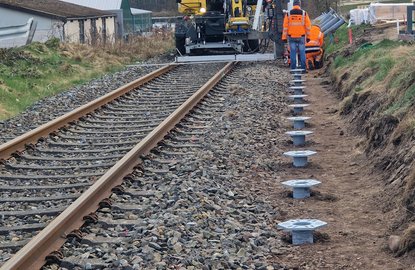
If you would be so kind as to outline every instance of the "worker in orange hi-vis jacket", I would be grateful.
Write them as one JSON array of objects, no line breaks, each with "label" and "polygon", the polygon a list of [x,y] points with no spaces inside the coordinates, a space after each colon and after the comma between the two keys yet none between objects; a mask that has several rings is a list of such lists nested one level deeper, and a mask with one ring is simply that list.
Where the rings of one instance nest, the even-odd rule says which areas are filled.
[{"label": "worker in orange hi-vis jacket", "polygon": [[286,42],[288,38],[288,40],[290,51],[290,55],[291,69],[297,69],[297,63],[296,58],[298,52],[300,61],[301,67],[305,72],[306,68],[306,64],[305,43],[309,41],[310,32],[311,28],[311,22],[308,15],[306,11],[302,10],[300,7],[300,0],[294,0],[293,5],[293,9],[288,12],[284,18],[282,40]]},{"label": "worker in orange hi-vis jacket", "polygon": [[311,28],[309,39],[310,41],[306,43],[307,48],[309,46],[315,46],[322,47],[324,43],[324,33],[322,33],[319,26],[317,25],[313,25]]},{"label": "worker in orange hi-vis jacket", "polygon": [[318,69],[322,67],[323,66],[324,48],[323,50],[324,40],[324,33],[322,33],[319,26],[314,24],[311,28],[310,35],[310,41],[306,43],[306,63],[307,69]]}]

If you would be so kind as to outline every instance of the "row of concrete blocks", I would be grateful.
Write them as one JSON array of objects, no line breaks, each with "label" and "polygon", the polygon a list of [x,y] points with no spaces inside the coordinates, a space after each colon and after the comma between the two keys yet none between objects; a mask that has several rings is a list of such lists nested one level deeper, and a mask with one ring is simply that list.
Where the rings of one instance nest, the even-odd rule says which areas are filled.
[{"label": "row of concrete blocks", "polygon": [[[290,71],[293,75],[293,80],[290,82],[294,85],[289,88],[294,91],[294,95],[289,95],[288,97],[294,100],[294,104],[288,106],[293,109],[295,116],[287,119],[293,122],[293,127],[295,130],[286,132],[287,135],[291,136],[294,146],[301,146],[305,145],[305,137],[312,134],[313,132],[300,130],[305,127],[305,121],[309,120],[311,117],[297,116],[310,104],[303,104],[305,97],[308,97],[304,93],[305,86],[303,86],[304,81],[301,77],[303,70],[299,69]],[[305,244],[314,242],[313,233],[316,229],[326,226],[328,223],[315,219],[293,219],[278,224],[278,227],[286,231],[290,231],[292,235],[292,243],[295,245]],[[322,182],[314,179],[294,179],[283,182],[282,184],[293,189],[293,199],[302,199],[310,197],[310,189],[314,186],[318,185]],[[293,163],[294,167],[303,167],[307,165],[309,156],[316,154],[316,151],[307,150],[293,151],[286,152],[283,154],[293,158]]]},{"label": "row of concrete blocks", "polygon": [[[291,70],[294,79],[291,82],[290,90],[294,91],[294,95],[289,95],[289,98],[292,98],[294,100],[294,104],[290,104],[289,106],[293,111],[295,115],[294,117],[287,118],[293,122],[293,127],[297,130],[285,132],[287,135],[291,136],[294,146],[301,146],[305,145],[305,139],[306,135],[310,135],[314,132],[309,131],[305,131],[301,130],[305,127],[305,121],[311,118],[309,117],[299,116],[309,104],[304,104],[304,98],[308,96],[304,94],[305,86],[302,84],[306,81],[302,79],[302,69],[295,69]],[[303,151],[293,151],[285,152],[284,155],[288,156],[293,158],[293,163],[294,167],[303,167],[307,165],[309,156],[316,154],[316,152],[308,150]]]}]

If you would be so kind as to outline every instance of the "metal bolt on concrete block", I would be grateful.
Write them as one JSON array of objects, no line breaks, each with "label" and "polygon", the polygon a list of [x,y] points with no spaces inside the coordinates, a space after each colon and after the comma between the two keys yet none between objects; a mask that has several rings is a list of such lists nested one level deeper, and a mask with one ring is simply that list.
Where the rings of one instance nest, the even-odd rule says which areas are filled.
[{"label": "metal bolt on concrete block", "polygon": [[299,104],[304,102],[304,98],[308,96],[309,95],[298,94],[294,94],[296,95],[289,95],[288,97],[293,99],[294,101],[294,103]]},{"label": "metal bolt on concrete block", "polygon": [[293,79],[296,80],[301,80],[302,78],[302,74],[293,74]]},{"label": "metal bolt on concrete block", "polygon": [[290,83],[295,86],[302,86],[303,84],[304,82],[305,84],[305,80],[291,80]]},{"label": "metal bolt on concrete block", "polygon": [[288,117],[287,119],[291,121],[293,121],[293,128],[296,129],[303,129],[305,126],[305,121],[311,119],[310,117],[297,116],[295,117]]},{"label": "metal bolt on concrete block", "polygon": [[319,228],[326,226],[327,224],[326,222],[315,219],[296,219],[294,220],[289,220],[278,224],[278,228],[282,229],[286,231],[290,231],[292,235],[292,244],[295,245],[310,244],[314,242],[313,235],[313,231]]},{"label": "metal bolt on concrete block", "polygon": [[307,165],[308,161],[308,157],[313,155],[317,153],[318,152],[308,150],[304,150],[302,151],[293,151],[285,152],[284,155],[287,156],[294,158],[293,159],[293,166],[296,167],[304,167]]},{"label": "metal bolt on concrete block", "polygon": [[305,144],[305,139],[306,135],[309,135],[313,133],[312,131],[289,131],[285,133],[292,137],[293,142],[294,146],[301,146]]},{"label": "metal bolt on concrete block", "polygon": [[292,108],[293,108],[294,113],[299,114],[297,113],[301,113],[303,112],[305,107],[309,106],[309,104],[289,104],[291,105],[287,105]]},{"label": "metal bolt on concrete block", "polygon": [[311,187],[315,186],[320,184],[321,182],[314,179],[292,179],[294,180],[290,180],[282,182],[282,184],[288,187],[293,189],[293,198],[296,199],[302,199],[310,197],[310,191]]},{"label": "metal bolt on concrete block", "polygon": [[290,90],[294,90],[294,95],[302,95],[304,91],[304,89],[307,87],[303,86],[290,86],[289,88]]},{"label": "metal bolt on concrete block", "polygon": [[301,74],[306,71],[303,69],[291,69],[290,72],[292,74]]}]

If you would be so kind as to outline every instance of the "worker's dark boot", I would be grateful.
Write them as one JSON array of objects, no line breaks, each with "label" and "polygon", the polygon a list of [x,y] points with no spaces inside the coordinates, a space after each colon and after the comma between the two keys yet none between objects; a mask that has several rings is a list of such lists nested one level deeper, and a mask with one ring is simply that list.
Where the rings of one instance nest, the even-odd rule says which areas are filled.
[{"label": "worker's dark boot", "polygon": [[313,61],[309,60],[308,60],[307,64],[308,68],[306,69],[310,70],[314,70],[314,65]]}]

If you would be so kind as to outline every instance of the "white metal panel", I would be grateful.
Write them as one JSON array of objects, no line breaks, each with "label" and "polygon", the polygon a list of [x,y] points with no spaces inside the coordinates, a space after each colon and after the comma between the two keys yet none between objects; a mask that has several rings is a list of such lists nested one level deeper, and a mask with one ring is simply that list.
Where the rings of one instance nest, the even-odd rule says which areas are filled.
[{"label": "white metal panel", "polygon": [[262,10],[263,2],[262,0],[258,0],[257,2],[255,14],[253,25],[252,29],[259,31],[260,29],[261,22],[260,21],[261,18],[260,18]]},{"label": "white metal panel", "polygon": [[0,27],[0,40],[13,38],[28,37],[29,33],[29,31],[33,23],[33,18],[30,18],[26,24],[13,26],[4,27]]},{"label": "white metal panel", "polygon": [[132,8],[131,7],[131,11],[132,15],[136,15],[147,14],[151,14],[152,12],[147,10]]},{"label": "white metal panel", "polygon": [[[25,24],[31,16],[36,23],[37,21],[37,26],[33,40],[43,42],[50,38],[55,37],[63,39],[63,22],[38,15],[26,13],[21,11],[14,10],[2,7],[0,7],[0,27],[12,26],[17,25]],[[16,39],[11,39],[5,40],[0,42],[0,47],[11,47],[25,45],[27,38],[18,38]]]},{"label": "white metal panel", "polygon": [[122,0],[61,0],[61,1],[79,5],[96,9],[101,10],[110,10],[121,9],[121,6]]}]

